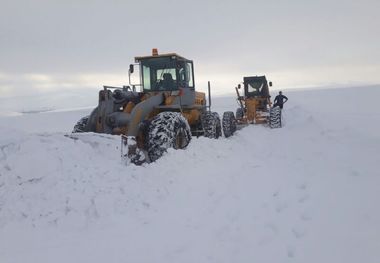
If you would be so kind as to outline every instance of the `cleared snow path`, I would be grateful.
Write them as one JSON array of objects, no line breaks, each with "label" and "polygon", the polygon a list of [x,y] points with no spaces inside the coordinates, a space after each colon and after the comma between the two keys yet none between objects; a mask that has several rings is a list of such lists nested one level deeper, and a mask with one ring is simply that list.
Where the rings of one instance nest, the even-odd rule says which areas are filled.
[{"label": "cleared snow path", "polygon": [[[71,130],[73,112],[40,114],[29,117],[50,123],[51,128],[37,130],[31,121],[21,129],[24,116],[4,118],[7,125],[0,128],[0,262],[368,262],[378,262],[380,257],[380,212],[378,208],[380,180],[380,111],[375,104],[375,97],[380,96],[378,86],[358,89],[344,89],[288,92],[289,101],[284,112],[284,128],[272,130],[262,126],[252,126],[245,128],[229,139],[212,140],[194,137],[187,150],[171,150],[155,163],[141,167],[123,165],[119,156],[120,139],[116,136],[86,134],[76,141],[63,135],[65,131],[53,133],[55,127],[63,126],[62,119]],[[217,111],[235,110],[234,98],[216,98],[213,102]]]}]

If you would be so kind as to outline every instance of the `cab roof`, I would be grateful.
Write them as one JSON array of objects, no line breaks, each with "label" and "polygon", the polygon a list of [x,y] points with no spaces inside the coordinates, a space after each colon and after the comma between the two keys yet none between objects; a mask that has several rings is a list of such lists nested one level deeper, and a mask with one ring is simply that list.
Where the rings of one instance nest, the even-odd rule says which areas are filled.
[{"label": "cab roof", "polygon": [[243,79],[244,83],[249,82],[265,82],[266,84],[267,80],[265,75],[263,76],[252,76],[244,77]]},{"label": "cab roof", "polygon": [[158,58],[167,57],[174,57],[176,59],[182,60],[189,61],[189,60],[175,53],[165,53],[167,54],[162,54],[146,56],[139,56],[135,57],[135,61],[136,63],[141,61],[142,60]]}]

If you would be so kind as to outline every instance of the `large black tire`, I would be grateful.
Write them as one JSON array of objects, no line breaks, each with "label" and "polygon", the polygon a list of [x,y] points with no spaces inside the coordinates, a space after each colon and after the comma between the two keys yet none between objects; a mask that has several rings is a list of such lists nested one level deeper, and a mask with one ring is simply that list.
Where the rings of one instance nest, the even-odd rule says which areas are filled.
[{"label": "large black tire", "polygon": [[243,109],[239,107],[238,109],[237,107],[236,114],[236,119],[242,119],[244,115]]},{"label": "large black tire", "polygon": [[281,118],[281,108],[277,106],[270,109],[269,123],[270,127],[271,128],[280,128],[282,127]]},{"label": "large black tire", "polygon": [[190,143],[191,137],[191,131],[188,123],[186,119],[180,113],[174,112],[162,112],[153,118],[149,125],[148,130],[145,147],[149,158],[151,162],[153,162],[160,158],[169,148],[182,149],[186,147]]},{"label": "large black tire", "polygon": [[224,136],[227,138],[233,135],[236,130],[236,120],[233,112],[229,111],[228,112],[224,112],[223,116],[223,120],[222,120]]},{"label": "large black tire", "polygon": [[204,136],[208,138],[217,139],[221,134],[221,127],[219,115],[215,112],[211,112],[207,111],[202,114],[201,119],[202,127],[204,132]]}]

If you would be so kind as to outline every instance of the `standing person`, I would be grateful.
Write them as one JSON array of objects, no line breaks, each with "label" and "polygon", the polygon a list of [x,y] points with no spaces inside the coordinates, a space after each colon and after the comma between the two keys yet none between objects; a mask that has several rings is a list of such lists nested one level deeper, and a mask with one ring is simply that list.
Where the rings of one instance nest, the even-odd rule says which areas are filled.
[{"label": "standing person", "polygon": [[282,110],[284,104],[288,101],[288,98],[284,95],[282,95],[282,91],[279,91],[279,96],[278,94],[275,98],[273,107],[279,106]]}]

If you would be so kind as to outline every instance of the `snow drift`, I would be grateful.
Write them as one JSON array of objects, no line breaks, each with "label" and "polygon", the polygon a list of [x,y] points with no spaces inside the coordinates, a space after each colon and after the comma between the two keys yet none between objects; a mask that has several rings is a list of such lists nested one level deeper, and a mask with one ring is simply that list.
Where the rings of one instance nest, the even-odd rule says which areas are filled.
[{"label": "snow drift", "polygon": [[[0,262],[49,262],[378,262],[380,257],[380,212],[378,208],[380,177],[378,166],[380,162],[380,111],[374,99],[380,95],[379,87],[355,88],[288,92],[289,100],[283,113],[284,125],[283,129],[272,129],[262,126],[249,126],[227,139],[212,140],[205,138],[194,138],[186,150],[170,150],[157,162],[139,167],[125,164],[120,158],[120,141],[118,136],[87,134],[81,134],[77,140],[67,136],[75,123],[86,111],[43,113],[1,118],[0,134]],[[214,110],[221,112],[237,108],[233,97],[214,99]]]}]

